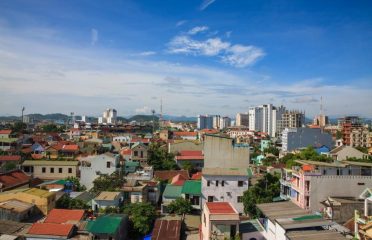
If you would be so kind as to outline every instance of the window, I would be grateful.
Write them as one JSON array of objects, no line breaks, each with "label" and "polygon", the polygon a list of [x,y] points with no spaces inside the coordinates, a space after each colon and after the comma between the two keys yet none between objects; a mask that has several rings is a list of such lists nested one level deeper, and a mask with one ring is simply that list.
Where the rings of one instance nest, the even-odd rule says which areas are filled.
[{"label": "window", "polygon": [[134,151],[134,156],[138,157],[136,156],[138,156],[138,151]]},{"label": "window", "polygon": [[218,187],[219,183],[218,179],[216,182],[216,187]]},{"label": "window", "polygon": [[63,172],[62,168],[59,168],[59,173],[62,173]]},{"label": "window", "polygon": [[206,227],[206,218],[205,214],[203,214],[204,224]]},{"label": "window", "polygon": [[221,182],[221,186],[224,187],[225,181],[223,179]]},{"label": "window", "polygon": [[44,167],[42,167],[42,173],[45,173],[46,172],[46,168]]},{"label": "window", "polygon": [[107,168],[110,168],[111,166],[111,162],[107,162],[106,165]]},{"label": "window", "polygon": [[244,181],[238,181],[238,187],[243,187],[244,183]]},{"label": "window", "polygon": [[72,173],[72,168],[68,168],[68,173]]},{"label": "window", "polygon": [[50,168],[50,173],[54,173],[54,168]]},{"label": "window", "polygon": [[208,202],[213,202],[214,196],[208,196]]},{"label": "window", "polygon": [[237,201],[238,203],[242,203],[243,201],[243,196],[237,196]]},{"label": "window", "polygon": [[209,188],[210,184],[210,180],[207,181],[207,185]]}]

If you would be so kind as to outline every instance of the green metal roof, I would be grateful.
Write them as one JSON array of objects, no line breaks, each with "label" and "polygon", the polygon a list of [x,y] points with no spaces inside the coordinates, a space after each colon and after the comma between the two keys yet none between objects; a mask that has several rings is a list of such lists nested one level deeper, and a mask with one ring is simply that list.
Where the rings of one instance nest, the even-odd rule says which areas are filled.
[{"label": "green metal roof", "polygon": [[164,191],[163,196],[163,197],[168,198],[176,198],[181,197],[182,191],[183,186],[176,186],[169,184],[167,184]]},{"label": "green metal roof", "polygon": [[298,221],[307,220],[316,219],[320,219],[323,217],[320,215],[307,215],[303,216],[294,218],[291,219],[293,220]]},{"label": "green metal roof", "polygon": [[141,164],[139,162],[133,161],[126,161],[125,163],[125,167],[137,167]]},{"label": "green metal roof", "polygon": [[201,181],[187,180],[184,184],[182,188],[182,193],[187,194],[197,195],[201,195]]},{"label": "green metal roof", "polygon": [[95,234],[115,234],[118,229],[120,226],[122,220],[125,215],[115,214],[108,214],[110,215],[105,215],[97,218],[97,219],[93,221],[89,221],[85,227],[87,231],[92,233]]},{"label": "green metal roof", "polygon": [[252,176],[254,175],[252,169],[250,168],[247,169],[248,178],[254,177]]},{"label": "green metal roof", "polygon": [[257,219],[252,219],[254,220],[250,220],[242,221],[239,225],[239,232],[242,233],[259,232],[263,231],[263,229],[261,225],[258,221]]}]

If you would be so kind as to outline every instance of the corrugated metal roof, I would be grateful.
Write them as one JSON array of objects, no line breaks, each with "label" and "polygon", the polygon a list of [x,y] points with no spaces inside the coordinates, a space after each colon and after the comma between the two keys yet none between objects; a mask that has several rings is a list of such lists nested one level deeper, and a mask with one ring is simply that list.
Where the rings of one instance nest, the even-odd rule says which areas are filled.
[{"label": "corrugated metal roof", "polygon": [[197,195],[201,195],[201,181],[187,180],[184,184],[182,189],[182,193],[187,194]]},{"label": "corrugated metal roof", "polygon": [[181,197],[182,191],[183,186],[176,186],[169,184],[167,184],[164,191],[163,196],[163,197],[168,198],[176,198]]},{"label": "corrugated metal roof", "polygon": [[96,219],[96,220],[88,222],[86,226],[86,230],[89,232],[97,234],[115,234],[118,229],[120,226],[123,219],[126,215],[116,214],[110,214],[108,215],[101,216]]}]

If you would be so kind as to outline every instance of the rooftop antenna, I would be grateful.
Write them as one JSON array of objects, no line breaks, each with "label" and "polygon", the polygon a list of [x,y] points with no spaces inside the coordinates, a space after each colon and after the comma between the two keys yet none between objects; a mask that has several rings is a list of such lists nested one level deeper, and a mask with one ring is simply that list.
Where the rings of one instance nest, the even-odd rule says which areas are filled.
[{"label": "rooftop antenna", "polygon": [[22,123],[24,122],[24,115],[25,107],[23,106],[21,111],[22,111],[21,117],[22,115],[21,119]]},{"label": "rooftop antenna", "polygon": [[154,118],[155,114],[155,110],[153,109],[151,110],[152,114],[152,118],[153,128],[153,133],[155,129],[155,122]]},{"label": "rooftop antenna", "polygon": [[323,115],[323,99],[321,95],[320,104],[320,115]]},{"label": "rooftop antenna", "polygon": [[163,119],[163,109],[162,98],[161,96],[160,103],[160,109],[159,124],[160,122],[159,127],[163,126],[162,125]]}]

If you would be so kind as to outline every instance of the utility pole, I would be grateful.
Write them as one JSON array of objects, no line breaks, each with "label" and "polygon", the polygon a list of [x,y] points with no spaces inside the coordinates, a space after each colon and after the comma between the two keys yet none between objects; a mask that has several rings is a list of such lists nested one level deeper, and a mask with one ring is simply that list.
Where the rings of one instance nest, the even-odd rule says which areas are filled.
[{"label": "utility pole", "polygon": [[22,110],[21,119],[22,124],[24,121],[24,114],[25,108],[23,105],[21,112]]},{"label": "utility pole", "polygon": [[151,110],[152,114],[152,118],[153,128],[153,134],[155,131],[155,118],[154,120],[155,114],[155,110],[153,110],[155,109]]}]

